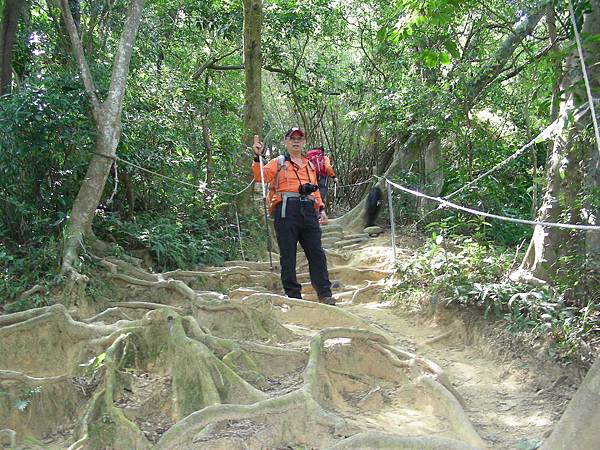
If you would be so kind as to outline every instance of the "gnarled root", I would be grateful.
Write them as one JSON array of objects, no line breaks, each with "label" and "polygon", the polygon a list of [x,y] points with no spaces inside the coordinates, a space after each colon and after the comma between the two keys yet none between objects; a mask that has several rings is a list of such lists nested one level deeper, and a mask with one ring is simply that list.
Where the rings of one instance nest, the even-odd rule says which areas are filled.
[{"label": "gnarled root", "polygon": [[473,447],[463,442],[441,437],[429,436],[419,436],[405,437],[387,433],[375,432],[362,432],[354,435],[332,446],[327,448],[327,450],[344,450],[381,449],[416,450],[476,450],[478,447]]},{"label": "gnarled root", "polygon": [[[14,430],[10,429],[3,429],[1,430],[0,431],[0,439],[5,439],[6,437],[8,440],[8,449],[11,450],[16,450],[16,440],[17,434]],[[0,440],[0,445],[4,445],[4,441]]]}]

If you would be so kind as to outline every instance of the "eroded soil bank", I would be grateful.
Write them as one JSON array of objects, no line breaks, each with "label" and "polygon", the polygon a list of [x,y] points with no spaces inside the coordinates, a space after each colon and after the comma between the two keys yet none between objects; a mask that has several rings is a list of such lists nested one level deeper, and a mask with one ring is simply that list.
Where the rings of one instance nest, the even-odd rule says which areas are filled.
[{"label": "eroded soil bank", "polygon": [[[5,448],[32,449],[107,449],[378,448],[461,449],[484,448],[535,448],[549,432],[573,394],[581,374],[548,361],[543,353],[524,348],[500,328],[459,311],[438,310],[435,315],[414,314],[380,299],[392,272],[392,259],[387,236],[344,235],[343,230],[331,226],[324,235],[338,307],[317,304],[306,271],[306,261],[298,260],[306,298],[304,302],[281,297],[277,271],[270,271],[267,263],[238,261],[219,267],[154,274],[138,262],[97,255],[95,276],[109,287],[99,299],[83,295],[67,307],[56,305],[0,317],[0,441]],[[401,241],[400,258],[409,258],[412,252],[410,240]]]}]

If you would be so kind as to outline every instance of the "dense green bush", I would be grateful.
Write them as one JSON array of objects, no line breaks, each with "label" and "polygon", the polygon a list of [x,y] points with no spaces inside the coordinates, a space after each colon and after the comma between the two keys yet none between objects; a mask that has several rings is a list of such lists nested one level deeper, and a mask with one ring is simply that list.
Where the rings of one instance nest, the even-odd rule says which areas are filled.
[{"label": "dense green bush", "polygon": [[569,302],[558,288],[536,287],[508,281],[506,276],[516,258],[513,252],[501,247],[481,244],[469,237],[455,236],[448,240],[434,233],[424,246],[409,260],[398,265],[396,269],[396,281],[385,295],[401,303],[410,297],[410,293],[424,291],[432,295],[435,302],[449,305],[474,306],[482,309],[484,318],[500,318],[506,321],[508,330],[512,332],[526,331],[548,335],[557,345],[549,350],[563,357],[574,355],[589,358],[591,354],[587,343],[600,328],[600,305],[591,299],[583,308]]}]

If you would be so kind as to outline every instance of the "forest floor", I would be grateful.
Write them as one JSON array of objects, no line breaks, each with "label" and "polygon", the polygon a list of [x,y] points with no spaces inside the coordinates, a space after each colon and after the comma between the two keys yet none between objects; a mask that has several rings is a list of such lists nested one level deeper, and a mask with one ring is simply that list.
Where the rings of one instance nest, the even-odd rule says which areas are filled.
[{"label": "forest floor", "polygon": [[[267,263],[231,262],[225,266],[155,275],[137,266],[107,257],[99,258],[110,293],[100,302],[83,301],[68,310],[49,307],[0,317],[0,404],[6,411],[0,411],[0,428],[14,429],[18,450],[70,448],[243,449],[371,448],[386,442],[396,448],[483,448],[527,450],[537,448],[559,419],[582,377],[578,370],[555,363],[545,353],[505,331],[502,323],[485,322],[477,312],[442,307],[427,315],[402,308],[402,300],[382,301],[382,293],[392,280],[393,259],[388,234],[373,238],[345,234],[333,226],[324,233],[337,307],[317,304],[306,272],[301,274],[306,302],[279,297],[277,271],[269,272]],[[406,237],[398,239],[399,259],[411,258],[417,243]],[[10,432],[0,433],[0,447],[10,448]],[[306,271],[306,262],[299,259],[299,272]],[[61,405],[53,415],[47,410]],[[30,348],[29,354],[17,349]]]}]

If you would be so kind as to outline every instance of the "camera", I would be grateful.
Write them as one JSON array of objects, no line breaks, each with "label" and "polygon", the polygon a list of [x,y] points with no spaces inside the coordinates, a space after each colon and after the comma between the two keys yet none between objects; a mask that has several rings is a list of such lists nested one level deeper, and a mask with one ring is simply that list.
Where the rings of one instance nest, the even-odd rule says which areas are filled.
[{"label": "camera", "polygon": [[317,184],[306,183],[299,185],[299,194],[305,196],[305,195],[309,195],[316,191],[319,187]]}]

